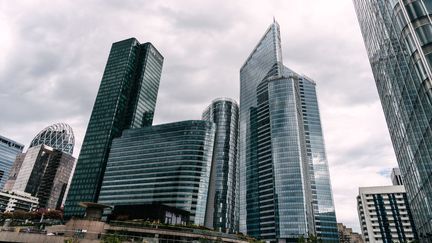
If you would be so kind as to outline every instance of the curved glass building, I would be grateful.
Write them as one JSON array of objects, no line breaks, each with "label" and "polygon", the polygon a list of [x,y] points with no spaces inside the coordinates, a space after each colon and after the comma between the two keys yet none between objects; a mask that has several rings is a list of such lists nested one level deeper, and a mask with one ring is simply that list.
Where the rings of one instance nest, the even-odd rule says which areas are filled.
[{"label": "curved glass building", "polygon": [[0,135],[0,187],[1,191],[4,188],[5,184],[8,179],[12,166],[17,156],[20,157],[21,153],[25,146],[12,140],[8,138],[4,137]]},{"label": "curved glass building", "polygon": [[354,4],[381,102],[399,166],[406,189],[415,224],[421,242],[432,242],[432,85],[432,0],[412,0],[408,1],[396,0],[378,0],[374,1],[362,0],[353,0]]},{"label": "curved glass building", "polygon": [[111,151],[108,160],[99,198],[99,203],[115,206],[161,204],[190,212],[190,222],[199,225],[204,225],[205,214],[209,184],[210,173],[216,127],[213,122],[192,120],[141,128],[124,130],[122,136],[113,140]]},{"label": "curved glass building", "polygon": [[239,210],[238,199],[239,188],[238,173],[239,169],[238,162],[238,124],[239,108],[235,100],[227,98],[220,98],[214,100],[203,113],[202,120],[213,121],[216,125],[216,129],[215,142],[213,152],[213,157],[207,206],[206,220],[205,225],[219,231],[232,233],[238,231]]},{"label": "curved glass building", "polygon": [[54,149],[56,149],[69,154],[72,154],[73,152],[75,140],[72,128],[68,124],[64,123],[57,123],[47,127],[37,134],[35,138],[31,142],[29,148],[38,146],[39,145],[47,145]]},{"label": "curved glass building", "polygon": [[297,74],[282,64],[279,24],[273,22],[240,70],[240,187],[240,227],[241,231],[259,239],[274,242],[297,242],[299,238],[315,235],[325,242],[338,242],[338,233],[327,162],[316,94],[315,83],[305,76]]}]

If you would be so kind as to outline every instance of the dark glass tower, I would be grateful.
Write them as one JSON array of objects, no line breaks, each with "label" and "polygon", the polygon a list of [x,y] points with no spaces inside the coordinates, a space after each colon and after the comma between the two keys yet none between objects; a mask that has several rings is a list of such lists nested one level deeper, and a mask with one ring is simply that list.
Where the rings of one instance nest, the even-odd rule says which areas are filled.
[{"label": "dark glass tower", "polygon": [[238,231],[239,210],[238,199],[239,188],[238,173],[239,168],[238,163],[238,123],[239,109],[237,103],[233,100],[226,98],[221,98],[213,101],[203,113],[202,119],[216,123],[216,130],[211,173],[205,225],[210,228],[220,231],[233,233]]},{"label": "dark glass tower", "polygon": [[208,191],[216,126],[212,121],[185,121],[142,128],[125,130],[120,138],[114,139],[107,165],[98,203],[114,206],[133,206],[155,204],[161,204],[190,212],[190,222],[199,225],[204,225],[204,221]]},{"label": "dark glass tower", "polygon": [[406,189],[416,228],[421,242],[432,242],[432,109],[432,1],[421,0],[399,1],[378,0],[374,1],[364,0],[353,0],[376,84],[403,180]]},{"label": "dark glass tower", "polygon": [[65,209],[65,216],[80,216],[84,214],[84,209],[78,206],[78,202],[97,202],[106,165],[113,138],[119,137],[124,129],[131,128],[137,128],[151,125],[153,118],[163,62],[163,57],[150,42],[141,44],[134,38],[113,43],[109,56],[87,129],[66,202]]},{"label": "dark glass tower", "polygon": [[314,82],[284,66],[282,62],[279,26],[275,21],[268,29],[263,37],[244,64],[240,71],[241,92],[240,97],[240,158],[241,192],[240,225],[241,231],[263,240],[281,242],[296,242],[301,236],[306,238],[312,233],[327,242],[338,242],[337,226],[327,163]]}]

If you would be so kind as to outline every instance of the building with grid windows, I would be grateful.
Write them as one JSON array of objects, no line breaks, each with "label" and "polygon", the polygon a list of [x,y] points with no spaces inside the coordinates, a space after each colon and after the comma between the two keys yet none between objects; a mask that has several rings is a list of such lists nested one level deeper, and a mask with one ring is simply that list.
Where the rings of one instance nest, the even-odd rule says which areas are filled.
[{"label": "building with grid windows", "polygon": [[19,191],[1,191],[0,194],[0,211],[1,213],[8,212],[13,212],[18,210],[30,212],[38,209],[38,198],[31,195],[31,194]]},{"label": "building with grid windows", "polygon": [[373,243],[377,242],[410,242],[418,240],[416,229],[415,229],[410,208],[408,204],[408,199],[403,185],[398,185],[395,186],[363,187],[359,188],[359,194],[357,198],[358,213],[362,232],[365,242],[369,242]]},{"label": "building with grid windows", "polygon": [[212,159],[212,166],[210,178],[209,191],[207,203],[207,209],[205,226],[212,228],[218,231],[230,233],[238,232],[239,208],[239,185],[238,146],[238,124],[239,108],[236,101],[228,98],[221,98],[213,100],[203,113],[202,119],[216,123],[216,129],[215,140]]},{"label": "building with grid windows", "polygon": [[65,205],[65,217],[84,216],[85,210],[79,206],[79,202],[97,202],[111,146],[112,140],[121,136],[123,130],[131,128],[138,128],[152,125],[154,112],[163,63],[163,57],[151,43],[140,44],[134,37],[113,44],[108,59],[84,139]]},{"label": "building with grid windows", "polygon": [[327,242],[338,242],[338,234],[330,181],[314,81],[307,77],[296,73],[283,65],[279,25],[274,21],[265,33],[240,70],[240,231],[263,240],[275,242],[297,242],[298,238],[314,235]]},{"label": "building with grid windows", "polygon": [[353,0],[366,48],[394,148],[404,184],[406,189],[415,224],[422,242],[432,242],[432,128],[431,124],[432,114],[432,1],[420,0],[403,1],[399,0],[379,0],[375,1],[363,0]]},{"label": "building with grid windows", "polygon": [[23,145],[5,137],[1,136],[0,137],[0,189],[4,189],[3,188],[9,176],[10,171],[13,164],[18,154],[19,156],[24,149],[24,145]]},{"label": "building with grid windows", "polygon": [[[216,127],[214,123],[209,121],[193,120],[125,130],[121,137],[114,139],[107,164],[99,198],[99,203],[112,206],[116,212],[116,207],[125,208],[132,208],[142,205],[163,205],[189,212],[189,222],[198,225],[204,225],[214,142]],[[133,210],[129,217],[134,217]]]},{"label": "building with grid windows", "polygon": [[9,191],[16,191],[29,193],[31,195],[38,198],[39,207],[50,209],[58,209],[62,207],[62,204],[75,161],[75,159],[72,155],[45,145],[38,145],[29,148],[26,152],[17,157],[12,167],[9,178],[5,186],[4,190]]},{"label": "building with grid windows", "polygon": [[47,127],[37,134],[31,142],[29,148],[34,147],[40,145],[46,145],[52,148],[69,154],[73,154],[74,144],[75,146],[75,141],[74,134],[72,128],[68,124],[64,123],[57,123]]}]

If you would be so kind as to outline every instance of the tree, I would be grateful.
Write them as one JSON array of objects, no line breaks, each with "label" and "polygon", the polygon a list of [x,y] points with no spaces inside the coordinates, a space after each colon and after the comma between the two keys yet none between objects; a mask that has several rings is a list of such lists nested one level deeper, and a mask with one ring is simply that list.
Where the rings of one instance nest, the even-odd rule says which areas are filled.
[{"label": "tree", "polygon": [[307,237],[309,238],[304,238],[304,236],[302,236],[298,239],[298,243],[321,243],[323,242],[322,239],[321,239],[314,235],[311,234]]}]

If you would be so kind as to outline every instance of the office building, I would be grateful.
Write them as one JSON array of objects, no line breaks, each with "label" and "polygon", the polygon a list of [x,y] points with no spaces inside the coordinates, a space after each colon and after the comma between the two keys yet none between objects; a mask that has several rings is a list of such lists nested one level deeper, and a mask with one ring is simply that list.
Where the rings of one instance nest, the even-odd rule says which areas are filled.
[{"label": "office building", "polygon": [[[131,209],[139,205],[160,204],[186,211],[190,213],[190,223],[198,225],[204,225],[210,174],[216,126],[213,122],[196,120],[198,121],[186,121],[124,130],[122,136],[114,139],[112,145],[99,198],[99,203],[114,206],[114,212],[119,207],[129,205]],[[135,212],[131,211],[132,217]]]},{"label": "office building", "polygon": [[5,137],[1,136],[0,137],[0,189],[4,189],[3,188],[8,178],[12,165],[13,164],[15,160],[17,155],[19,155],[22,151],[24,147],[25,146]]},{"label": "office building", "polygon": [[394,185],[403,185],[402,177],[400,171],[400,169],[398,168],[393,168],[391,174],[391,178],[393,186]]},{"label": "office building", "polygon": [[338,230],[339,234],[339,242],[342,243],[362,243],[364,242],[361,235],[355,232],[353,232],[352,228],[349,228],[345,226],[345,225],[341,223],[337,223]]},{"label": "office building", "polygon": [[205,222],[205,226],[212,228],[218,231],[234,233],[232,232],[238,232],[239,208],[239,188],[238,173],[239,169],[238,162],[238,127],[239,109],[237,103],[233,100],[226,98],[221,98],[213,100],[203,113],[202,119],[216,123],[216,132],[213,153],[212,165],[208,198],[207,203],[207,210]]},{"label": "office building", "polygon": [[1,191],[0,194],[0,211],[1,213],[8,212],[13,212],[17,210],[25,211],[29,212],[38,209],[38,198],[36,197],[31,196],[31,194],[19,191]]},{"label": "office building", "polygon": [[34,147],[40,145],[46,145],[52,148],[69,154],[73,154],[73,152],[75,141],[74,134],[72,128],[68,124],[62,123],[57,123],[47,127],[37,134],[30,144],[29,148]]},{"label": "office building", "polygon": [[360,187],[357,199],[358,213],[362,232],[365,242],[369,242],[373,243],[378,242],[410,242],[418,239],[407,197],[404,186],[380,186],[378,187]]},{"label": "office building", "polygon": [[150,42],[141,44],[134,38],[113,43],[108,59],[87,129],[65,205],[65,216],[84,216],[84,209],[77,205],[81,202],[97,202],[113,138],[120,137],[124,129],[133,128],[138,128],[152,125],[153,117],[162,69],[163,57]]},{"label": "office building", "polygon": [[6,185],[4,190],[13,191],[25,192],[39,199],[39,206],[43,208],[57,209],[61,208],[67,185],[76,159],[70,154],[57,150],[45,145],[38,145],[29,148],[23,156],[18,156],[11,171],[12,172]]},{"label": "office building", "polygon": [[240,70],[240,226],[241,231],[261,240],[283,242],[297,242],[298,238],[314,235],[327,242],[338,242],[338,234],[327,163],[316,95],[315,82],[303,75],[298,74],[283,65],[279,26],[275,21],[268,29]]},{"label": "office building", "polygon": [[432,60],[432,24],[431,19],[432,1],[416,0],[405,1],[399,0],[389,1],[379,0],[375,1],[363,0],[354,0],[354,4],[373,73],[389,131],[412,211],[421,242],[430,242],[432,238],[432,134],[431,128],[432,110],[432,68],[431,64]]}]

